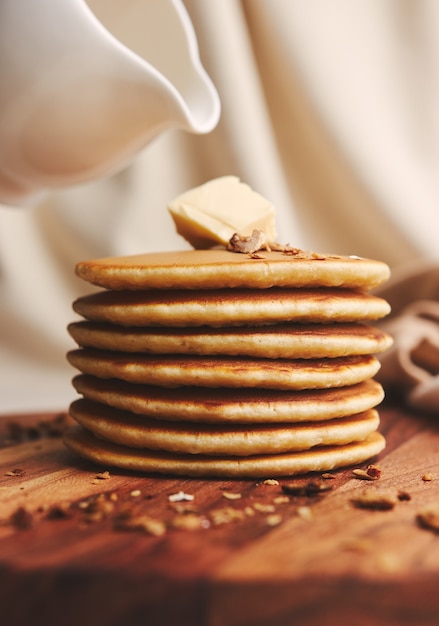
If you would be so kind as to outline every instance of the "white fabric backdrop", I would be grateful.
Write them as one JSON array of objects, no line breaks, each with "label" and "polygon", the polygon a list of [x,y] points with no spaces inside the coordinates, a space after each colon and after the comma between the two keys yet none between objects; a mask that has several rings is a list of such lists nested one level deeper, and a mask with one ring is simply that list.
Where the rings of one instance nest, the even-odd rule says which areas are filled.
[{"label": "white fabric backdrop", "polygon": [[[74,395],[69,382],[74,372],[65,362],[65,352],[73,346],[64,327],[72,320],[71,301],[88,289],[73,274],[74,263],[85,258],[187,247],[175,233],[166,203],[184,190],[224,174],[235,174],[276,204],[280,241],[308,249],[368,256],[389,262],[395,275],[389,293],[398,313],[416,297],[421,285],[423,300],[437,297],[439,173],[439,3],[434,0],[191,0],[185,2],[197,34],[202,60],[218,90],[222,103],[222,118],[216,130],[203,137],[173,131],[160,136],[126,170],[109,179],[54,193],[38,206],[22,209],[0,207],[0,413],[65,408]],[[417,273],[409,293],[401,278],[416,266]],[[430,386],[436,383],[435,372],[426,373]],[[395,367],[388,366],[388,380],[394,381]],[[423,264],[428,266],[426,283]]]}]

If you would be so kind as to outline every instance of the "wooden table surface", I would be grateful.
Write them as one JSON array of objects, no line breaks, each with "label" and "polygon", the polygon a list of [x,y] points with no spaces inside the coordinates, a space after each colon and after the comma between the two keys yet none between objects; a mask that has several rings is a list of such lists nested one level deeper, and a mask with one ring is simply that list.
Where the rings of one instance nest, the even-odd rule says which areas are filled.
[{"label": "wooden table surface", "polygon": [[[439,531],[424,526],[418,515],[428,506],[439,506],[439,417],[416,415],[389,401],[380,408],[381,430],[387,438],[387,448],[373,463],[381,468],[381,478],[371,481],[358,478],[351,468],[333,472],[333,477],[312,476],[274,481],[237,481],[181,479],[137,475],[94,466],[74,457],[62,444],[63,417],[52,415],[4,416],[0,420],[0,622],[3,626],[22,625],[165,626],[367,626],[386,625],[437,626],[439,622]],[[391,508],[384,510],[364,509],[353,502],[367,490],[384,498]],[[285,494],[299,483],[303,492]]]}]

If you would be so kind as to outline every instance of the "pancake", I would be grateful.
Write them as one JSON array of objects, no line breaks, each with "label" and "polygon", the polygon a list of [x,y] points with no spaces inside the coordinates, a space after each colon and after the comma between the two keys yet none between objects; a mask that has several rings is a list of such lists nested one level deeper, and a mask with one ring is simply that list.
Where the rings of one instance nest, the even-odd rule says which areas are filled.
[{"label": "pancake", "polygon": [[385,442],[381,434],[374,432],[364,440],[339,446],[317,447],[307,451],[262,455],[254,455],[245,457],[196,455],[190,454],[177,454],[137,449],[110,443],[96,437],[91,433],[79,426],[70,431],[65,438],[65,444],[75,453],[103,467],[112,466],[131,471],[200,477],[261,478],[304,474],[310,472],[330,471],[336,468],[362,463],[376,455],[384,448]]},{"label": "pancake", "polygon": [[380,361],[371,355],[324,359],[260,359],[225,357],[215,359],[203,357],[197,359],[181,356],[150,357],[137,354],[133,355],[116,354],[102,351],[87,350],[71,351],[67,356],[71,364],[80,370],[104,378],[117,378],[136,383],[173,387],[186,385],[193,386],[256,387],[272,389],[293,390],[349,386],[372,377],[380,370]]},{"label": "pancake", "polygon": [[362,292],[349,289],[293,289],[271,288],[262,290],[240,289],[153,291],[103,291],[79,298],[73,304],[74,311],[88,320],[113,323],[125,326],[153,326],[182,327],[206,325],[211,326],[260,325],[288,322],[322,323],[333,322],[351,322],[373,320],[383,317],[389,313],[390,307],[384,299]]},{"label": "pancake", "polygon": [[374,409],[360,414],[316,423],[307,423],[296,425],[277,424],[248,426],[230,425],[195,424],[188,422],[170,422],[154,420],[137,416],[125,411],[120,411],[86,400],[77,400],[70,406],[70,415],[80,424],[98,437],[114,443],[131,447],[188,454],[247,456],[258,454],[275,454],[284,452],[306,450],[316,446],[327,445],[343,445],[350,442],[363,440],[378,428],[379,422],[378,413]]},{"label": "pancake", "polygon": [[188,421],[200,423],[274,423],[278,422],[291,423],[307,421],[321,421],[362,412],[378,405],[383,399],[383,390],[380,384],[372,379],[348,387],[297,391],[279,391],[259,389],[199,388],[195,387],[172,389],[132,384],[112,379],[102,380],[92,377],[75,377],[73,383],[78,392],[88,398],[121,409],[153,418],[174,421]]},{"label": "pancake", "polygon": [[279,325],[274,326],[222,328],[196,327],[187,329],[167,328],[128,328],[115,325],[96,322],[74,322],[68,326],[69,333],[79,346],[133,353],[244,356],[267,358],[301,359],[335,357],[380,353],[392,345],[392,338],[382,331],[365,324]]},{"label": "pancake", "polygon": [[90,349],[70,351],[67,355],[69,363],[80,371],[101,378],[115,378],[135,383],[168,387],[196,386],[200,387],[261,388],[265,389],[294,390],[348,386],[372,377],[378,370],[380,365],[377,359],[371,356],[316,360],[312,359],[293,360],[289,359],[258,359],[226,357],[212,358],[208,357],[172,356],[154,356],[108,352]]},{"label": "pancake", "polygon": [[78,263],[75,270],[79,277],[91,283],[107,289],[217,289],[241,287],[256,289],[274,287],[335,287],[370,290],[385,282],[390,276],[389,266],[382,262],[363,258],[320,254],[296,250],[290,253],[275,251],[258,253],[257,258],[228,251],[222,247],[217,249],[154,253],[90,260]]}]

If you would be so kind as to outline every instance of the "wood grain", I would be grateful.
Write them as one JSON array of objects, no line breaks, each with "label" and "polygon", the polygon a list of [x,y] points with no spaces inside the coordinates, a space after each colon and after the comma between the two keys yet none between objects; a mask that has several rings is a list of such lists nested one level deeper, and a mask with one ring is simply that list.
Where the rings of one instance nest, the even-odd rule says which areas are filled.
[{"label": "wood grain", "polygon": [[[307,476],[294,481],[306,486],[312,477],[331,489],[318,495],[285,495],[281,488],[293,479],[281,479],[277,485],[263,482],[180,479],[138,475],[95,467],[74,457],[63,445],[60,437],[41,429],[41,422],[52,422],[55,415],[5,416],[0,419],[0,596],[2,626],[73,624],[113,625],[220,626],[354,625],[359,626],[395,625],[437,626],[439,619],[439,533],[420,526],[416,515],[428,504],[439,503],[439,418],[416,415],[389,401],[381,407],[381,430],[387,437],[387,448],[375,462],[382,468],[381,478],[373,482],[357,479],[350,468],[333,473],[334,479]],[[351,500],[366,488],[399,496],[396,505],[388,511],[365,510],[354,506]],[[155,536],[143,528],[130,531],[117,529],[123,514],[130,520],[136,515],[164,522],[161,535]],[[193,501],[170,504],[168,496],[181,492],[194,496]],[[226,499],[229,492],[242,495],[238,500]],[[97,478],[100,471],[109,470],[108,478]],[[189,531],[189,521],[199,526]]]}]

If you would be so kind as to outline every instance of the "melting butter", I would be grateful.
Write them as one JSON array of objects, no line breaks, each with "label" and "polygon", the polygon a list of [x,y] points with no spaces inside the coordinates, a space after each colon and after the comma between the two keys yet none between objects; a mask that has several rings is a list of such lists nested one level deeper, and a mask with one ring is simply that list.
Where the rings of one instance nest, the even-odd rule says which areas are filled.
[{"label": "melting butter", "polygon": [[265,232],[268,242],[276,240],[275,211],[273,204],[251,189],[249,185],[242,183],[238,177],[232,176],[225,176],[210,181],[202,185],[185,192],[170,203],[168,207],[176,226],[177,232],[183,237],[196,249],[208,248],[218,244],[226,245],[235,233],[245,236],[251,235],[254,229],[259,229]]}]

